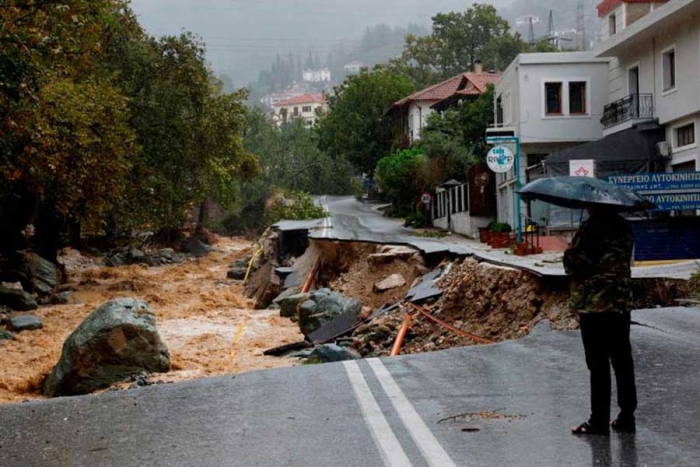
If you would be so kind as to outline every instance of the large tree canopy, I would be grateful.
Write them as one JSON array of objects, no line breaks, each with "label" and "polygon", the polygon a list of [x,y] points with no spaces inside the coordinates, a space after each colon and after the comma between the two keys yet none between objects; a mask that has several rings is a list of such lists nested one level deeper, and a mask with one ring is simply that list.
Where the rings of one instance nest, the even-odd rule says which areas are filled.
[{"label": "large tree canopy", "polygon": [[83,228],[91,233],[127,231],[133,227],[159,229],[180,226],[192,205],[212,197],[224,202],[233,202],[238,179],[254,176],[258,171],[257,160],[243,149],[243,138],[246,92],[224,94],[205,63],[204,46],[191,34],[153,39],[141,29],[125,0],[7,0],[0,9],[0,211],[4,250],[27,246],[21,232],[28,223],[35,223],[36,231],[32,246],[41,254],[53,259],[61,236],[69,231],[76,237]]},{"label": "large tree canopy", "polygon": [[329,99],[330,113],[321,120],[319,129],[321,147],[330,154],[344,157],[360,171],[372,175],[379,159],[391,152],[395,144],[391,118],[386,112],[391,104],[412,93],[414,89],[410,81],[406,76],[386,68],[379,67],[347,78],[343,85],[336,87]]},{"label": "large tree canopy", "polygon": [[464,12],[440,13],[433,17],[433,31],[431,35],[420,37],[413,35],[407,35],[404,51],[401,57],[393,62],[394,67],[410,75],[417,87],[421,88],[471,69],[477,60],[481,61],[485,69],[503,70],[517,54],[527,50],[527,45],[519,35],[511,33],[508,21],[498,15],[494,6],[482,4],[475,4]]}]

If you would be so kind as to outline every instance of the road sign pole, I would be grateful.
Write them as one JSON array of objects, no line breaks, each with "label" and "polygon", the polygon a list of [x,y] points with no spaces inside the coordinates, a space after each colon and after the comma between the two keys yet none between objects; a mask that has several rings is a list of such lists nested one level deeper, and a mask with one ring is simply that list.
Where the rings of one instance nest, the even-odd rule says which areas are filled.
[{"label": "road sign pole", "polygon": [[515,137],[516,154],[515,165],[515,173],[516,177],[515,190],[515,194],[517,222],[517,239],[518,243],[522,243],[523,238],[522,235],[523,230],[522,227],[521,199],[521,195],[518,193],[521,187],[520,175],[520,160],[521,156],[520,143],[519,137]]},{"label": "road sign pole", "polygon": [[515,159],[514,163],[515,179],[514,199],[515,203],[517,237],[518,244],[522,242],[523,238],[522,220],[521,197],[519,193],[516,193],[521,189],[520,172],[521,165],[520,160],[521,154],[520,141],[519,137],[513,136],[497,136],[491,137],[487,136],[486,140],[487,144],[491,144],[495,145],[502,144],[515,144]]}]

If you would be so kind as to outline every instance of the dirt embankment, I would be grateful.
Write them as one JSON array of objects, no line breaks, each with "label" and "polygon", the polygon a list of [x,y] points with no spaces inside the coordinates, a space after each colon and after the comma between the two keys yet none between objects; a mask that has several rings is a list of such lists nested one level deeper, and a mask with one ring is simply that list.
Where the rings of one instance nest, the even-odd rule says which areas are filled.
[{"label": "dirt embankment", "polygon": [[[109,299],[119,297],[143,298],[155,310],[159,332],[170,349],[172,369],[169,373],[151,376],[151,382],[170,382],[245,371],[295,365],[298,360],[263,356],[262,351],[268,348],[297,341],[302,338],[297,325],[269,310],[253,310],[252,304],[244,298],[242,286],[226,278],[227,269],[234,260],[252,254],[249,241],[221,238],[210,255],[202,259],[192,259],[180,264],[151,268],[141,265],[104,268],[99,261],[83,258],[75,252],[69,252],[66,263],[74,290],[72,304],[43,307],[33,312],[43,320],[43,330],[23,332],[17,335],[16,340],[0,342],[0,402],[13,402],[40,397],[40,385],[60,356],[62,344],[69,334],[96,308]],[[242,324],[242,329],[238,342],[234,342]]]},{"label": "dirt embankment", "polygon": [[[441,280],[440,285],[444,292],[443,296],[435,303],[425,308],[435,317],[455,328],[495,342],[517,338],[528,334],[534,325],[545,319],[550,320],[554,329],[574,329],[577,325],[575,318],[568,313],[566,284],[548,283],[533,275],[523,271],[480,263],[471,258],[454,264],[450,272]],[[415,314],[401,353],[415,353],[478,344],[475,340],[444,328],[409,307],[404,307],[401,311],[388,315],[358,329],[354,336],[362,353],[368,356],[388,355],[407,312]]]}]

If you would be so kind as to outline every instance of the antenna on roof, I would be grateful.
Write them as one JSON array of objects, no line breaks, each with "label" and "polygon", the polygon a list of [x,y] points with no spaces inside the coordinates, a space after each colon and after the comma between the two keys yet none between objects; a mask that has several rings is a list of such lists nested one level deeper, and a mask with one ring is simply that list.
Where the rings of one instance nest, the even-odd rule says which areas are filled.
[{"label": "antenna on roof", "polygon": [[582,0],[579,0],[577,6],[577,31],[579,35],[581,43],[580,48],[581,51],[586,51],[588,47],[585,26],[585,12],[583,2]]}]

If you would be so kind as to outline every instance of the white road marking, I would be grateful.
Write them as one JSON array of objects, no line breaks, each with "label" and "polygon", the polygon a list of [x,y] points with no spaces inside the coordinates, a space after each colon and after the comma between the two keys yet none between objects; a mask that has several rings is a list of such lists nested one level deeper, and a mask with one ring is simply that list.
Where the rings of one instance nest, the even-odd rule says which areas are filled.
[{"label": "white road marking", "polygon": [[396,436],[382,412],[367,383],[358,365],[355,361],[345,361],[343,363],[364,417],[371,430],[375,442],[384,462],[384,465],[388,467],[411,467],[412,465]]},{"label": "white road marking", "polygon": [[456,465],[438,441],[404,394],[387,369],[379,359],[366,360],[374,372],[384,390],[391,401],[399,416],[426,460],[431,467],[456,467]]}]

